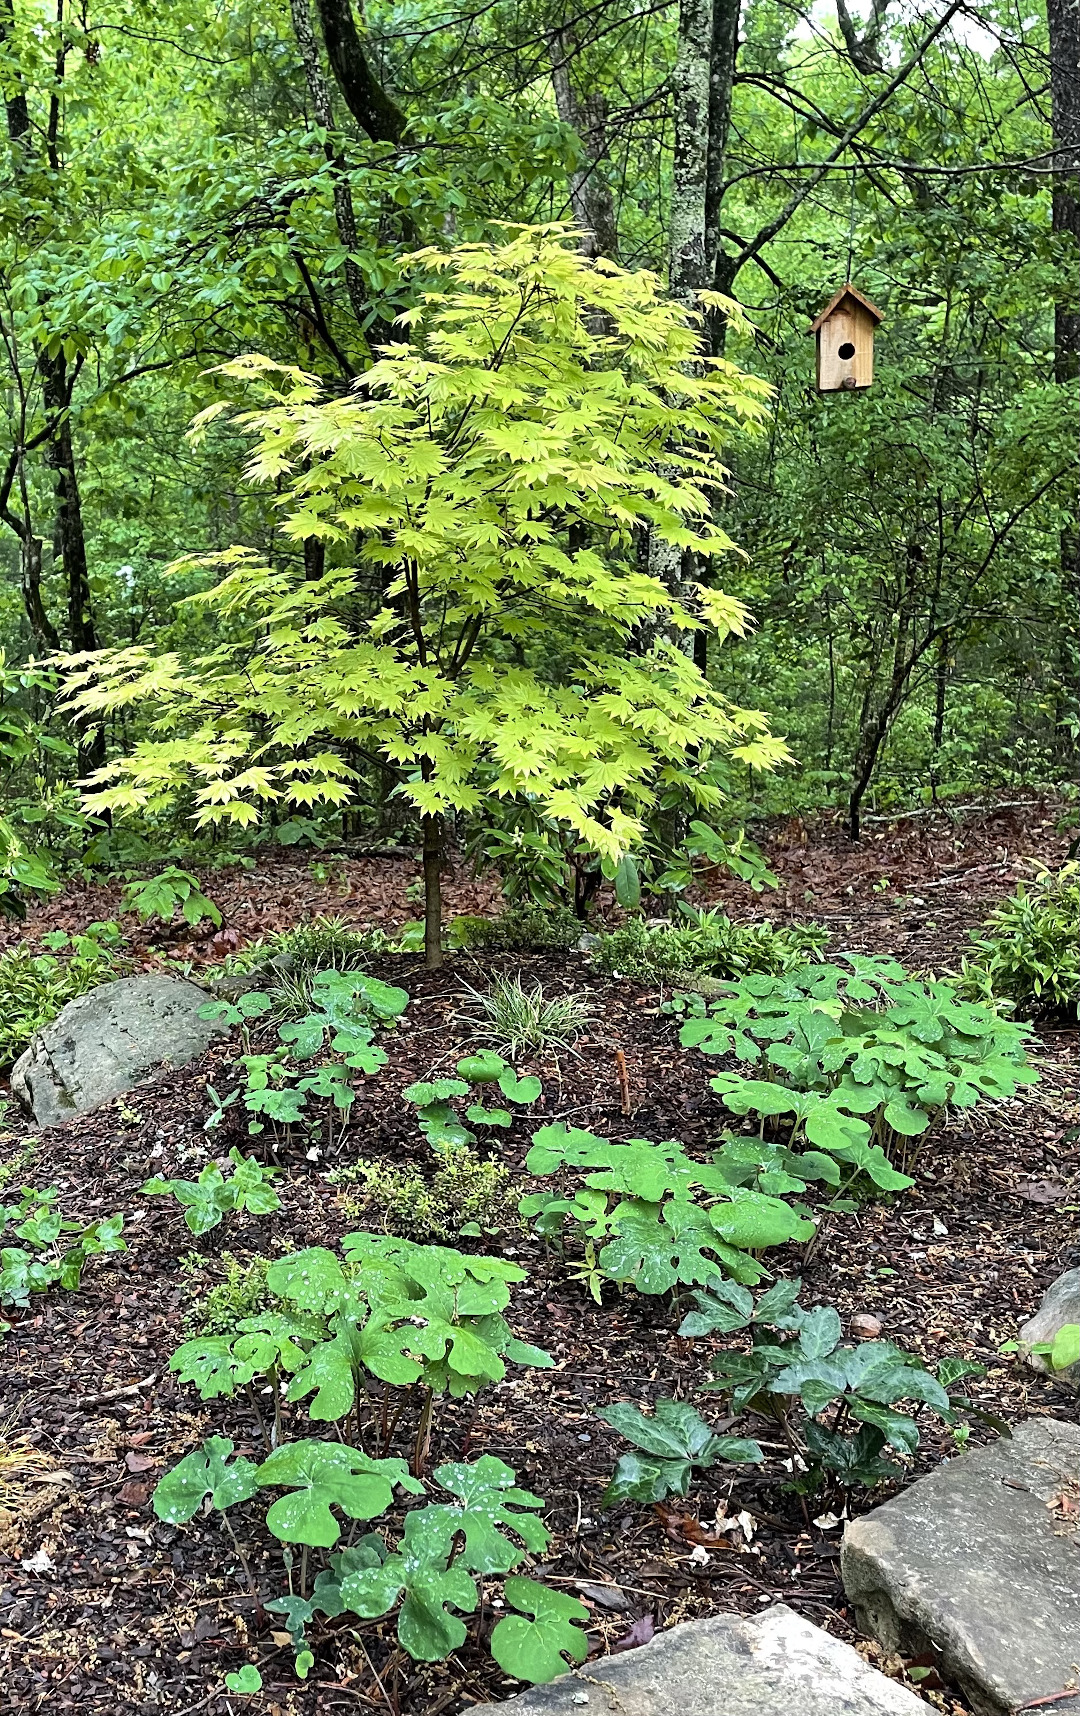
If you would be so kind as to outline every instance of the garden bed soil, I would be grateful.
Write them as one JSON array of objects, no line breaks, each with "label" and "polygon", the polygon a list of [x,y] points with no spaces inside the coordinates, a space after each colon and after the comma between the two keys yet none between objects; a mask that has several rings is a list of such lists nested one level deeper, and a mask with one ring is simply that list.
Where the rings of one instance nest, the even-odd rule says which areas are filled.
[{"label": "garden bed soil", "polygon": [[[516,1689],[474,1637],[445,1664],[413,1665],[397,1651],[392,1620],[317,1629],[316,1665],[306,1685],[295,1680],[288,1637],[256,1609],[231,1544],[212,1515],[175,1530],[157,1521],[148,1499],[160,1474],[212,1432],[257,1454],[260,1433],[244,1400],[202,1402],[167,1369],[195,1297],[220,1278],[222,1250],[239,1256],[337,1240],[357,1225],[324,1175],[357,1156],[421,1165],[431,1157],[399,1092],[413,1079],[448,1068],[474,1037],[462,1006],[493,970],[522,971],[553,993],[586,993],[597,1020],[573,1053],[543,1064],[542,1113],[614,1139],[679,1137],[692,1150],[706,1150],[729,1120],[708,1084],[717,1064],[678,1049],[676,1024],[658,1011],[661,992],[593,974],[581,957],[458,958],[433,975],[401,955],[374,968],[413,997],[397,1031],[387,1035],[390,1065],[362,1086],[343,1139],[312,1161],[306,1137],[280,1152],[282,1212],[267,1218],[236,1216],[195,1242],[173,1201],[138,1196],[148,1173],[193,1177],[207,1145],[205,1083],[229,1087],[228,1045],[68,1126],[39,1135],[9,1123],[0,1158],[29,1154],[13,1181],[60,1185],[64,1210],[87,1219],[124,1209],[128,1252],[91,1262],[77,1294],[52,1293],[12,1323],[0,1376],[0,1648],[6,1712],[91,1716],[239,1716],[245,1701],[224,1691],[224,1673],[257,1661],[266,1688],[249,1707],[276,1716],[362,1710],[448,1716]],[[768,1422],[748,1415],[737,1426],[767,1446],[763,1468],[718,1468],[667,1509],[597,1506],[619,1446],[594,1409],[614,1399],[690,1396],[710,1420],[721,1421],[721,1398],[700,1393],[713,1343],[680,1341],[671,1303],[607,1289],[601,1309],[531,1237],[513,1236],[505,1246],[529,1272],[507,1312],[517,1333],[553,1354],[554,1370],[516,1370],[477,1400],[440,1405],[429,1462],[495,1453],[545,1499],[553,1539],[539,1575],[588,1604],[593,1652],[629,1647],[682,1619],[782,1600],[841,1637],[856,1638],[838,1577],[840,1529],[784,1489],[784,1452]],[[1000,1352],[1056,1273],[1080,1258],[1077,1031],[1040,1032],[1041,1082],[1014,1099],[950,1118],[921,1148],[910,1194],[828,1219],[808,1261],[794,1248],[768,1255],[771,1267],[804,1277],[804,1301],[880,1318],[885,1336],[933,1361],[952,1353],[988,1367],[970,1387],[975,1402],[1010,1421],[1035,1414],[1076,1415],[1075,1397]],[[1031,851],[1058,862],[1063,841],[1045,807],[1022,824],[1011,811],[996,848],[987,826],[917,839],[922,875],[899,834],[876,863],[853,866],[831,836],[769,851],[784,873],[785,915],[829,920],[841,946],[894,954],[913,965],[956,961],[965,932],[1012,883]],[[254,922],[280,924],[328,907],[304,866],[289,861],[228,878],[227,924],[250,898]],[[350,920],[385,922],[410,914],[411,860],[348,860]],[[281,1552],[247,1510],[240,1534],[264,1600],[282,1591]],[[32,920],[32,934],[110,914],[99,889],[75,891]],[[955,1451],[947,1431],[927,1426],[911,1477]],[[507,1164],[520,1169],[534,1124],[519,1118],[504,1145]],[[946,1712],[967,1707],[931,1673],[917,1688]],[[454,909],[491,907],[489,884],[462,883]],[[621,1049],[629,1075],[630,1114],[624,1114],[615,1053]],[[416,1428],[408,1407],[394,1451],[409,1454]],[[889,1673],[919,1673],[862,1645]],[[882,874],[908,891],[883,906]],[[769,908],[743,888],[740,916]],[[794,900],[806,875],[817,877],[813,901]],[[744,1527],[716,1534],[717,1507]],[[486,1598],[478,1629],[486,1636],[497,1617]],[[210,1148],[248,1141],[239,1125]],[[362,877],[381,879],[367,902]]]}]

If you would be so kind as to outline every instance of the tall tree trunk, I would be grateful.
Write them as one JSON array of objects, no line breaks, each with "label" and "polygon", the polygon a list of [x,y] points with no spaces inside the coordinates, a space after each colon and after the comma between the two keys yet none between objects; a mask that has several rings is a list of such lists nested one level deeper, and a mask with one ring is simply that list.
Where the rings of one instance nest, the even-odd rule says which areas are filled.
[{"label": "tall tree trunk", "polygon": [[669,287],[672,295],[689,308],[695,303],[697,293],[709,284],[706,255],[706,220],[709,154],[713,25],[713,0],[680,0],[677,53],[673,91],[675,133],[669,230]]},{"label": "tall tree trunk", "polygon": [[441,873],[444,838],[444,818],[439,814],[423,816],[422,820],[425,911],[424,935],[425,967],[429,970],[439,969],[443,962],[441,931],[442,916]]},{"label": "tall tree trunk", "polygon": [[406,130],[406,117],[375,76],[368,63],[354,19],[350,0],[317,0],[318,11],[328,55],[339,88],[354,118],[373,141],[398,142]]},{"label": "tall tree trunk", "polygon": [[341,244],[346,253],[344,272],[350,304],[359,328],[364,328],[369,308],[363,280],[354,256],[357,249],[357,233],[351,189],[343,159],[331,140],[334,124],[329,90],[321,68],[308,0],[290,0],[293,27],[301,58],[313,113],[317,124],[328,134],[324,145],[326,158],[333,171],[333,195],[336,224]]},{"label": "tall tree trunk", "polygon": [[[705,259],[707,280],[714,290],[728,291],[733,281],[726,278],[725,267],[730,261],[725,252],[720,232],[741,6],[739,0],[714,0],[710,69],[709,122],[705,217]],[[708,319],[712,355],[722,354],[726,334],[726,319],[715,312]]]},{"label": "tall tree trunk", "polygon": [[[1076,288],[1076,267],[1080,254],[1080,0],[1047,0],[1050,60],[1052,132],[1055,150],[1052,190],[1052,229],[1066,244],[1070,262],[1067,272],[1068,290],[1055,301],[1055,381],[1064,387],[1073,384],[1080,373],[1080,308]],[[1075,522],[1061,532],[1059,548],[1062,584],[1073,613],[1080,602],[1080,531]],[[1063,626],[1058,674],[1067,695],[1076,689],[1076,642],[1072,626]]]},{"label": "tall tree trunk", "polygon": [[579,95],[571,74],[577,48],[572,30],[558,30],[551,38],[549,50],[552,63],[552,81],[559,117],[576,131],[585,151],[586,160],[570,177],[570,193],[573,218],[582,234],[582,252],[589,257],[603,256],[615,260],[618,248],[617,219],[610,185],[601,165],[607,153],[607,101],[599,88],[587,89]]}]

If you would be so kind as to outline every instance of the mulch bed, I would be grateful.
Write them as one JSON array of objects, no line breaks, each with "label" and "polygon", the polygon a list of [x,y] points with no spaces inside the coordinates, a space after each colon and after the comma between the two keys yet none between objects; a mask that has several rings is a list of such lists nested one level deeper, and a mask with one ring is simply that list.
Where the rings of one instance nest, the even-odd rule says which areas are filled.
[{"label": "mulch bed", "polygon": [[[0,1436],[10,1449],[22,1436],[53,1463],[5,1499],[0,1465],[0,1643],[6,1711],[238,1716],[246,1702],[223,1689],[224,1672],[257,1661],[266,1688],[249,1708],[289,1716],[337,1711],[458,1712],[516,1689],[472,1638],[446,1665],[413,1665],[399,1655],[390,1621],[323,1628],[310,1681],[296,1682],[286,1636],[259,1624],[231,1543],[213,1517],[175,1530],[155,1519],[148,1498],[159,1475],[209,1433],[222,1433],[257,1455],[260,1434],[244,1400],[202,1402],[167,1371],[194,1298],[220,1277],[220,1252],[251,1253],[336,1241],[353,1226],[325,1172],[362,1154],[395,1162],[431,1160],[399,1091],[414,1078],[449,1068],[471,1036],[459,1014],[466,991],[495,969],[523,970],[553,992],[587,990],[599,1022],[559,1066],[544,1065],[543,1114],[613,1137],[677,1138],[702,1151],[730,1121],[708,1084],[716,1065],[678,1048],[676,1025],[658,1012],[659,992],[592,975],[584,961],[534,957],[458,962],[426,975],[413,958],[386,959],[377,971],[408,989],[413,1003],[388,1042],[391,1064],[364,1086],[334,1154],[310,1161],[306,1137],[280,1155],[282,1212],[270,1218],[234,1217],[196,1242],[171,1201],[138,1196],[147,1173],[194,1175],[205,1148],[206,1081],[228,1088],[227,1047],[60,1130],[4,1138],[0,1156],[35,1147],[17,1180],[60,1185],[64,1209],[83,1218],[124,1209],[128,1253],[90,1263],[78,1294],[51,1293],[12,1326],[0,1376]],[[506,1245],[530,1273],[507,1313],[517,1333],[553,1353],[554,1371],[515,1370],[475,1402],[446,1402],[437,1414],[430,1464],[492,1452],[546,1499],[553,1540],[539,1575],[588,1603],[596,1655],[682,1620],[730,1608],[752,1613],[780,1599],[844,1638],[856,1638],[838,1577],[839,1528],[818,1527],[784,1486],[783,1448],[772,1446],[764,1468],[720,1468],[664,1513],[624,1504],[603,1515],[597,1505],[620,1445],[593,1410],[612,1399],[688,1395],[714,1421],[722,1401],[700,1392],[713,1342],[681,1342],[669,1303],[607,1289],[601,1309],[531,1237]],[[971,1391],[980,1404],[1012,1421],[1033,1413],[1076,1414],[1075,1398],[998,1352],[1080,1244],[1076,1030],[1041,1033],[1042,1082],[1016,1099],[951,1119],[924,1143],[911,1193],[828,1221],[806,1267],[796,1249],[769,1255],[770,1266],[805,1278],[804,1301],[879,1316],[886,1336],[932,1360],[951,1352],[988,1367]],[[899,832],[856,860],[829,831],[774,831],[771,855],[786,883],[783,909],[741,890],[739,912],[821,917],[834,928],[834,944],[897,954],[912,966],[953,960],[990,899],[1009,891],[1025,855],[1062,856],[1053,806],[968,827]],[[249,875],[228,871],[227,922],[236,924],[249,898],[258,923],[285,922],[335,904],[302,863],[279,861]],[[350,919],[389,922],[413,915],[410,860],[346,860],[335,885]],[[259,1527],[257,1509],[238,1509],[237,1525],[265,1599],[285,1588],[279,1546]],[[110,914],[97,889],[69,894],[28,926],[31,935]],[[931,1469],[954,1445],[929,1427],[910,1475]],[[452,910],[490,906],[490,886],[459,878]],[[534,1125],[518,1119],[503,1149],[508,1165],[520,1168]],[[918,1689],[948,1712],[967,1706],[931,1676]],[[716,1539],[710,1531],[720,1504],[752,1528]],[[632,1113],[621,1113],[616,1050],[627,1060]],[[417,1425],[409,1406],[393,1451],[409,1454]],[[746,1417],[738,1431],[776,1442],[767,1422]],[[209,1143],[214,1152],[247,1138],[239,1129]],[[486,1634],[497,1617],[486,1606],[479,1627]]]}]

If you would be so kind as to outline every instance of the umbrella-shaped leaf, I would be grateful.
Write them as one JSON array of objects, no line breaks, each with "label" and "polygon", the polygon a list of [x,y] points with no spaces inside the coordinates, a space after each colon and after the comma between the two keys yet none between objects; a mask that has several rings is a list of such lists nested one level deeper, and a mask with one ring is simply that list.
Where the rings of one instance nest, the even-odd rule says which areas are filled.
[{"label": "umbrella-shaped leaf", "polygon": [[299,1441],[277,1448],[257,1469],[256,1475],[260,1486],[283,1486],[294,1492],[275,1501],[267,1512],[267,1525],[280,1540],[330,1548],[338,1539],[341,1530],[331,1510],[336,1506],[350,1518],[365,1520],[379,1516],[390,1504],[396,1483],[416,1494],[423,1488],[410,1474],[401,1459],[375,1460],[355,1449],[333,1443]]},{"label": "umbrella-shaped leaf", "polygon": [[505,1672],[534,1683],[546,1683],[567,1670],[564,1656],[578,1664],[587,1654],[588,1642],[581,1625],[588,1620],[588,1612],[580,1602],[566,1595],[552,1591],[535,1581],[513,1575],[505,1581],[504,1599],[521,1614],[504,1617],[493,1630],[490,1646],[492,1656]]},{"label": "umbrella-shaped leaf", "polygon": [[458,1499],[457,1503],[428,1510],[446,1532],[447,1553],[457,1531],[464,1533],[464,1546],[458,1558],[469,1571],[487,1574],[508,1572],[526,1553],[505,1537],[506,1530],[517,1532],[529,1553],[542,1554],[550,1540],[550,1534],[533,1510],[544,1508],[544,1499],[516,1486],[516,1472],[494,1456],[484,1455],[473,1462],[441,1465],[434,1473],[435,1480]]},{"label": "umbrella-shaped leaf", "polygon": [[467,1634],[464,1624],[448,1611],[450,1607],[469,1613],[476,1608],[476,1586],[460,1563],[448,1568],[442,1525],[427,1518],[435,1509],[425,1508],[409,1513],[399,1551],[388,1556],[381,1566],[350,1571],[341,1581],[341,1597],[349,1609],[363,1618],[375,1618],[389,1612],[402,1592],[405,1596],[398,1618],[398,1638],[404,1649],[416,1660],[439,1661],[463,1643]]},{"label": "umbrella-shaped leaf", "polygon": [[229,1438],[211,1437],[204,1441],[202,1448],[189,1454],[160,1480],[153,1493],[152,1504],[158,1517],[171,1524],[180,1524],[192,1518],[209,1494],[214,1508],[222,1511],[253,1496],[259,1487],[257,1470],[253,1463],[241,1457],[228,1463],[235,1446]]}]

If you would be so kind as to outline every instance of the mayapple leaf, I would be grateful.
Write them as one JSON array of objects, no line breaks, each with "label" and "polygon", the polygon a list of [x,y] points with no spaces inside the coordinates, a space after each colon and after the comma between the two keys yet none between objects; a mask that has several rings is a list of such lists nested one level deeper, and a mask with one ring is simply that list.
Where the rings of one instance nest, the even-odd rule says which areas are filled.
[{"label": "mayapple leaf", "polygon": [[466,1111],[466,1118],[474,1125],[496,1126],[503,1128],[509,1127],[512,1123],[512,1117],[508,1110],[501,1108],[487,1108],[477,1102],[470,1105]]},{"label": "mayapple leaf", "polygon": [[454,1097],[467,1095],[469,1085],[461,1079],[445,1077],[434,1080],[417,1082],[405,1088],[402,1093],[403,1099],[423,1109],[435,1103],[442,1103]]},{"label": "mayapple leaf", "polygon": [[500,1074],[497,1081],[499,1090],[508,1101],[521,1105],[527,1105],[536,1101],[541,1094],[542,1088],[541,1080],[533,1074],[520,1078],[511,1068]]},{"label": "mayapple leaf", "polygon": [[[545,1507],[543,1498],[516,1486],[516,1472],[494,1456],[483,1455],[473,1462],[446,1464],[435,1469],[435,1480],[458,1499],[455,1504],[428,1509],[434,1523],[445,1528],[447,1553],[457,1532],[463,1533],[464,1543],[458,1558],[470,1572],[483,1574],[506,1573],[522,1559],[525,1553],[540,1554],[547,1548],[551,1535],[533,1511]],[[516,1532],[526,1547],[523,1551],[505,1537],[506,1530]]]},{"label": "mayapple leaf", "polygon": [[470,1613],[476,1608],[477,1594],[474,1582],[460,1563],[448,1567],[442,1525],[427,1518],[433,1509],[425,1508],[409,1512],[398,1552],[388,1555],[382,1565],[356,1569],[341,1578],[341,1595],[346,1606],[362,1618],[376,1618],[387,1613],[404,1593],[398,1620],[398,1636],[402,1647],[417,1661],[439,1661],[461,1646],[467,1636],[465,1626],[448,1608]]},{"label": "mayapple leaf", "polygon": [[167,1473],[157,1484],[152,1497],[152,1505],[158,1517],[170,1524],[184,1523],[192,1518],[209,1494],[213,1508],[222,1511],[254,1496],[259,1486],[257,1469],[251,1461],[241,1457],[229,1462],[235,1446],[230,1438],[211,1437],[205,1440],[200,1450],[194,1450]]},{"label": "mayapple leaf", "polygon": [[511,1576],[505,1581],[504,1598],[519,1614],[502,1618],[493,1629],[490,1644],[491,1654],[504,1672],[535,1684],[546,1683],[567,1670],[566,1656],[574,1663],[582,1662],[587,1654],[588,1641],[582,1625],[589,1619],[587,1609],[576,1599],[551,1590],[535,1581],[519,1576]]},{"label": "mayapple leaf", "polygon": [[268,1510],[265,1523],[279,1540],[331,1548],[340,1537],[340,1527],[331,1510],[336,1506],[352,1520],[377,1518],[390,1505],[396,1484],[413,1493],[421,1493],[423,1486],[409,1474],[405,1462],[399,1459],[375,1459],[345,1445],[307,1440],[280,1445],[257,1469],[255,1475],[260,1486],[285,1486],[294,1493],[277,1499]]},{"label": "mayapple leaf", "polygon": [[495,1082],[507,1068],[507,1064],[501,1056],[490,1050],[482,1050],[458,1060],[455,1069],[459,1077],[472,1085]]},{"label": "mayapple leaf", "polygon": [[311,1247],[297,1252],[290,1253],[272,1263],[267,1272],[267,1286],[276,1297],[291,1301],[300,1311],[326,1314],[354,1305],[357,1297],[356,1285],[344,1275],[339,1259],[325,1247]]}]

